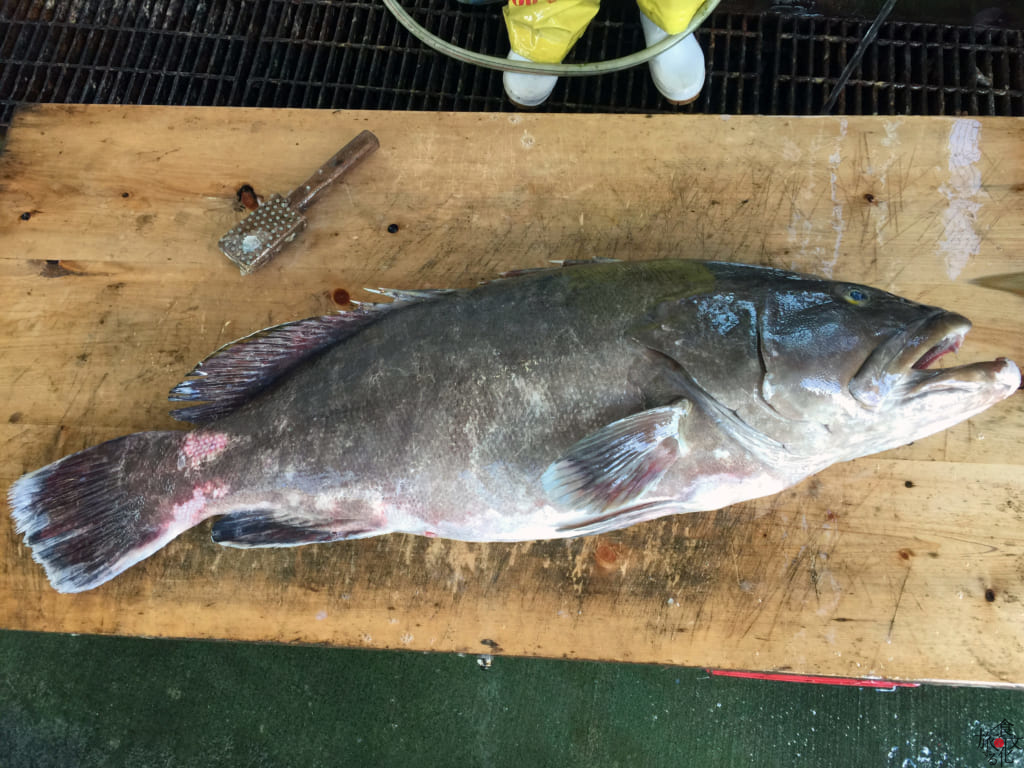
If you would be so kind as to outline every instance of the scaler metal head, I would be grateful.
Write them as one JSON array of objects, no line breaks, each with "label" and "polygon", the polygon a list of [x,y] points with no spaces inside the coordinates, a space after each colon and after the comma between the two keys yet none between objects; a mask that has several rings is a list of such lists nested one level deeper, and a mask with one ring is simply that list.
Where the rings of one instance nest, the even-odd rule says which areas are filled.
[{"label": "scaler metal head", "polygon": [[243,275],[250,274],[271,260],[306,227],[307,221],[302,214],[332,183],[340,179],[359,162],[379,147],[379,141],[373,133],[364,130],[316,171],[305,183],[294,190],[286,197],[276,194],[267,199],[247,217],[222,237],[218,244],[223,253],[238,266]]}]

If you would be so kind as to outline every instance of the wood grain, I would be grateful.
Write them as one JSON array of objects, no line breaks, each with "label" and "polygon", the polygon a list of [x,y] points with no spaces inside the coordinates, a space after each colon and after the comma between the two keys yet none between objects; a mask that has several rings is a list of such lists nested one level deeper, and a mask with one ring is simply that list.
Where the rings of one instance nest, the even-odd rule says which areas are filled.
[{"label": "wood grain", "polygon": [[[965,313],[976,323],[960,359],[1024,358],[1021,297],[971,284],[976,277],[1024,271],[1024,123],[1010,119],[756,118],[393,113],[49,105],[18,112],[0,159],[0,403],[0,480],[6,486],[21,473],[108,438],[137,430],[181,427],[166,415],[166,393],[196,361],[226,341],[273,323],[332,310],[337,289],[366,300],[365,287],[465,287],[500,271],[574,258],[714,258],[774,265],[864,282]],[[778,496],[714,512],[657,521],[607,536],[569,541],[484,545],[398,536],[278,551],[225,550],[209,542],[208,524],[187,533],[159,554],[98,590],[73,596],[55,594],[4,516],[0,521],[0,626],[11,629],[272,641],[620,660],[848,676],[1024,684],[1024,458],[1024,403],[1019,395],[976,418],[915,445],[835,467]],[[383,148],[309,211],[310,228],[266,269],[245,278],[216,250],[216,239],[239,219],[234,190],[248,182],[262,195],[287,192],[363,127],[377,132]]]}]

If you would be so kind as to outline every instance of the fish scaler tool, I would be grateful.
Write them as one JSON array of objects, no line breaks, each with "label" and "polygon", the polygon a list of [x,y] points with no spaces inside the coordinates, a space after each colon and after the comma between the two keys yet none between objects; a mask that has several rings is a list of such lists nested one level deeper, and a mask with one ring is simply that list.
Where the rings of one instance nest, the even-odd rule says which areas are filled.
[{"label": "fish scaler tool", "polygon": [[379,140],[372,132],[364,130],[315,171],[305,182],[284,197],[278,194],[273,195],[219,240],[218,244],[222,252],[237,265],[244,276],[254,272],[273,258],[306,227],[307,221],[303,214],[321,194],[379,147]]}]

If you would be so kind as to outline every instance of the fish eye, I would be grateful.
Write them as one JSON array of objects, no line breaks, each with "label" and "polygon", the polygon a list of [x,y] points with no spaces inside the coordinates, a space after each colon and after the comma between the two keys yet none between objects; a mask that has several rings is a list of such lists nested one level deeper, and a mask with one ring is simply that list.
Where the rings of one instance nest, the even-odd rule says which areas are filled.
[{"label": "fish eye", "polygon": [[851,287],[846,289],[843,293],[843,297],[847,302],[856,306],[863,306],[869,303],[869,294],[863,289],[855,287]]}]

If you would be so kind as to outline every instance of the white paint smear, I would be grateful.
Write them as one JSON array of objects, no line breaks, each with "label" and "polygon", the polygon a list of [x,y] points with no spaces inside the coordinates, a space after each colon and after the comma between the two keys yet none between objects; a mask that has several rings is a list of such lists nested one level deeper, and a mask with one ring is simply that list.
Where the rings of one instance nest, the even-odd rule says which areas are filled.
[{"label": "white paint smear", "polygon": [[950,175],[949,181],[939,187],[939,191],[949,202],[943,214],[943,235],[938,247],[944,256],[948,277],[954,281],[980,249],[981,239],[975,228],[979,211],[982,206],[981,172],[976,165],[981,158],[980,145],[981,122],[971,119],[956,119],[950,131],[948,146],[948,168]]}]

